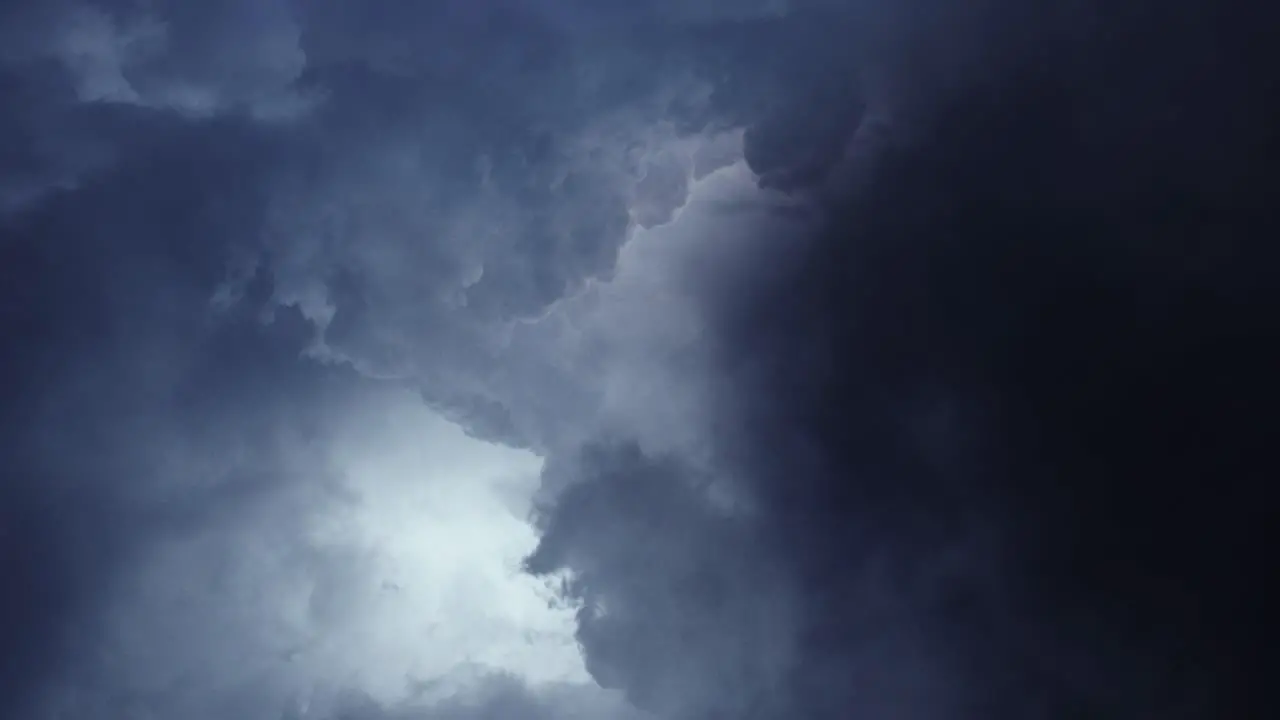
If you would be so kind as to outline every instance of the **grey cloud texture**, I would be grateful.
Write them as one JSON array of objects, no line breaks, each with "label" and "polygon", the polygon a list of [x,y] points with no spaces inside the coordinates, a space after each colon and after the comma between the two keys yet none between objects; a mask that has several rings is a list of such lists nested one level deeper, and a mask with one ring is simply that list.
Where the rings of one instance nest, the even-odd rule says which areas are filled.
[{"label": "grey cloud texture", "polygon": [[8,578],[0,607],[0,716],[18,718],[490,718],[1073,717],[1178,709],[1187,717],[1232,715],[1252,692],[1249,622],[1260,615],[1222,558],[1251,559],[1260,502],[1243,468],[1270,458],[1245,409],[1269,407],[1264,234],[1265,162],[1239,171],[1232,160],[1264,157],[1266,116],[1239,59],[1265,44],[1190,2],[1178,17],[1095,5],[1020,11],[1003,2],[398,2],[23,2],[0,1],[1,86],[0,149],[0,561]]},{"label": "grey cloud texture", "polygon": [[[733,128],[795,103],[796,97],[763,99],[809,85],[808,69],[832,65],[821,53],[782,58],[770,73],[743,64],[771,39],[794,48],[827,47],[805,34],[815,23],[752,19],[719,25],[682,24],[660,13],[635,19],[623,13],[598,26],[586,15],[568,28],[535,4],[519,11],[443,5],[409,23],[394,4],[360,9],[319,4],[302,42],[311,63],[304,83],[322,88],[327,100],[300,124],[325,148],[274,179],[264,258],[278,280],[278,302],[297,305],[322,328],[317,354],[352,364],[365,374],[416,382],[427,397],[498,432],[508,441],[544,446],[567,441],[555,413],[530,414],[528,402],[506,401],[501,394],[524,394],[541,383],[557,386],[555,405],[574,392],[553,366],[534,371],[541,380],[504,380],[503,359],[512,353],[518,322],[539,318],[560,299],[582,293],[592,281],[611,277],[622,246],[638,229],[667,223],[685,202],[691,177],[706,170],[705,151]],[[834,74],[815,83],[846,95],[840,106],[855,125],[862,107],[848,96],[848,74]],[[834,141],[831,130],[804,146],[808,154]],[[456,31],[469,35],[466,47],[443,37]]]},{"label": "grey cloud texture", "polygon": [[[247,109],[264,117],[284,112],[301,99],[287,97],[305,65],[298,26],[286,2],[253,3],[230,0],[191,6],[182,3],[79,0],[59,0],[42,4],[7,3],[4,33],[11,39],[5,60],[12,66],[54,65],[64,72],[67,84],[78,101],[142,106],[197,117]],[[234,42],[236,53],[225,52]]]},{"label": "grey cloud texture", "polygon": [[742,519],[713,494],[713,485],[676,459],[652,461],[635,446],[595,446],[574,464],[574,479],[545,479],[567,487],[544,518],[546,530],[527,565],[536,574],[572,569],[567,591],[582,601],[578,632],[591,673],[604,686],[622,688],[634,703],[663,717],[747,717],[768,711],[779,702],[779,690],[794,664],[798,607],[789,584]]},{"label": "grey cloud texture", "polygon": [[[474,624],[385,648],[374,642],[402,631],[378,621],[412,623],[423,583],[380,582],[392,538],[317,547],[313,523],[345,507],[389,513],[388,484],[352,485],[351,459],[331,454],[362,421],[353,409],[389,386],[413,394],[475,435],[535,448],[574,447],[604,419],[611,428],[644,428],[665,446],[696,445],[657,416],[660,404],[628,392],[627,372],[598,370],[605,358],[656,379],[675,375],[641,356],[641,342],[601,330],[646,285],[635,272],[572,350],[562,329],[615,274],[625,243],[677,219],[696,180],[737,161],[738,135],[796,73],[764,77],[737,65],[778,9],[645,4],[297,3],[233,1],[192,4],[159,2],[6,2],[0,5],[0,85],[4,90],[0,236],[4,388],[0,544],[5,569],[0,714],[14,718],[171,716],[280,718],[293,711],[356,717],[506,717],[627,716],[618,698],[568,679],[562,692],[529,679],[536,670],[573,675],[570,628],[554,625],[571,607],[488,606],[455,598],[446,607]],[[524,490],[469,476],[461,507],[481,507],[494,530],[429,541],[472,548],[511,567],[468,560],[457,590],[537,604],[543,581],[520,575],[517,561],[537,540],[520,522]],[[411,682],[397,653],[427,652],[481,653],[476,678],[509,671],[519,679],[462,681],[463,699],[396,697]],[[382,660],[362,670],[334,649],[342,637]],[[520,623],[536,629],[519,642],[504,634]],[[469,473],[493,453],[476,450]],[[418,538],[410,523],[397,538]]]},{"label": "grey cloud texture", "polygon": [[[877,96],[891,127],[861,150],[859,184],[835,189],[807,177],[823,222],[756,232],[750,255],[697,296],[713,370],[708,428],[714,469],[745,499],[737,548],[762,547],[745,568],[701,534],[671,550],[670,540],[712,528],[697,476],[655,452],[603,449],[579,464],[574,487],[545,520],[544,555],[583,572],[575,594],[603,605],[581,623],[585,646],[600,675],[630,688],[636,701],[677,717],[1089,717],[1265,715],[1270,704],[1262,545],[1274,523],[1263,479],[1274,465],[1260,420],[1276,400],[1268,382],[1276,295],[1258,265],[1274,263],[1273,226],[1263,200],[1275,187],[1274,144],[1259,118],[1276,118],[1276,97],[1253,74],[1269,41],[1233,17],[1194,3],[1122,13],[1085,3],[1074,18],[1052,11],[1018,14],[1004,3],[912,4],[887,22]],[[780,568],[776,581],[798,603],[792,613],[769,616],[792,642],[721,651],[723,638],[752,639],[727,611],[693,630],[680,624],[714,602],[690,589],[690,576],[743,584],[732,600],[750,608],[763,591],[754,581],[763,568]],[[780,683],[742,683],[769,690],[742,712],[742,692],[681,694],[695,656],[703,690],[770,657],[790,657]],[[669,500],[680,511],[644,512]]]}]

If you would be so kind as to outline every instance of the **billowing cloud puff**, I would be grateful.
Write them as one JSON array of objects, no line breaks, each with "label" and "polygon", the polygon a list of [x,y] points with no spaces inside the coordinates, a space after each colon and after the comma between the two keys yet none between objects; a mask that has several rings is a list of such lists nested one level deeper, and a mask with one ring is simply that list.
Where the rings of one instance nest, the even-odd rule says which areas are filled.
[{"label": "billowing cloud puff", "polygon": [[[300,98],[289,93],[307,61],[300,45],[300,28],[287,3],[223,0],[194,7],[178,3],[117,0],[57,0],[36,5],[9,2],[5,12],[5,34],[11,41],[4,60],[13,68],[51,65],[62,70],[69,88],[79,102],[135,105],[200,117],[223,112],[248,110],[262,117],[291,113],[301,108]],[[236,53],[225,52],[234,42]]]},{"label": "billowing cloud puff", "polygon": [[527,564],[535,574],[572,570],[568,591],[581,600],[578,635],[594,678],[605,686],[623,688],[631,701],[664,717],[702,717],[709,713],[736,717],[767,708],[796,660],[790,648],[796,640],[796,610],[789,586],[770,560],[767,548],[757,547],[747,527],[713,492],[714,487],[674,461],[652,463],[635,447],[597,447],[589,449],[572,479],[550,480],[567,486],[544,521],[547,529]]},{"label": "billowing cloud puff", "polygon": [[1042,717],[1170,714],[1243,717],[1261,702],[1252,662],[1263,597],[1229,565],[1262,568],[1267,450],[1271,325],[1268,105],[1239,61],[1266,44],[1188,1],[1169,15],[1083,6],[1018,11],[1001,2],[364,2],[0,1],[0,122],[0,564],[0,716],[20,718],[531,718]]},{"label": "billowing cloud puff", "polygon": [[[1257,120],[1277,112],[1235,59],[1259,51],[1249,33],[1180,5],[1195,21],[1156,23],[1147,14],[1049,26],[987,14],[1008,7],[996,2],[951,28],[907,22],[896,36],[947,40],[943,46],[910,45],[884,59],[886,135],[864,137],[857,184],[833,187],[811,177],[792,191],[813,189],[821,231],[796,224],[763,230],[699,297],[704,345],[712,352],[708,430],[712,470],[748,508],[735,515],[749,538],[731,544],[754,562],[718,553],[716,540],[699,535],[671,550],[672,540],[716,526],[704,497],[679,485],[689,474],[657,453],[592,454],[543,537],[545,552],[584,577],[570,592],[604,607],[580,623],[589,660],[594,646],[601,676],[629,688],[635,701],[677,717],[1036,717],[1257,714],[1271,696],[1259,660],[1265,655],[1262,540],[1271,535],[1263,479],[1274,465],[1260,420],[1277,401],[1266,378],[1273,358],[1275,293],[1257,268],[1276,259],[1261,199],[1273,186],[1268,133]],[[797,604],[748,630],[724,628],[736,614],[687,589],[689,576],[714,578],[747,607],[781,587]],[[744,677],[770,656],[788,668],[780,683],[742,682],[735,692],[681,693],[687,682],[708,690],[722,677]],[[726,636],[749,644],[761,626],[783,627],[790,642],[717,652]],[[641,492],[677,501],[680,511],[646,512],[656,501]],[[746,686],[763,691],[748,710],[733,711]],[[661,663],[624,647],[663,648]],[[1212,49],[1236,43],[1250,50],[1227,58]],[[759,565],[783,569],[768,582],[756,582]],[[1183,68],[1214,68],[1215,84]],[[616,486],[638,495],[607,502]],[[680,623],[713,614],[695,629]]]},{"label": "billowing cloud puff", "polygon": [[[721,105],[702,55],[706,39],[670,7],[588,19],[548,7],[473,4],[7,2],[2,7],[4,484],[3,715],[40,717],[38,710],[102,717],[154,712],[274,717],[308,686],[364,694],[393,716],[416,701],[402,697],[418,641],[360,646],[385,659],[358,678],[368,655],[340,656],[304,639],[391,632],[353,621],[381,608],[389,595],[425,602],[421,589],[381,592],[388,538],[353,536],[332,547],[314,537],[316,518],[340,517],[357,496],[357,523],[388,523],[359,514],[404,503],[386,499],[396,472],[359,473],[361,453],[331,454],[350,439],[361,399],[390,384],[461,422],[473,434],[543,448],[581,439],[600,417],[616,424],[640,405],[618,399],[620,376],[588,371],[600,358],[590,339],[569,351],[558,308],[568,299],[589,308],[592,284],[614,274],[622,247],[636,232],[671,222],[696,179],[736,161],[738,130],[750,118],[742,104]],[[464,535],[440,542],[466,544],[498,565],[478,563],[462,584],[481,596],[505,593],[538,606],[542,584],[519,580],[519,558],[537,541],[520,519],[528,489],[472,476],[491,453],[476,449],[465,482],[476,484],[462,505],[502,518],[496,547]],[[465,651],[480,654],[485,670],[518,674],[527,683],[533,666],[512,658],[510,629],[488,614],[537,630],[531,647],[573,658],[570,629],[516,602],[512,607],[473,602],[469,622],[507,629]],[[586,679],[570,660],[539,667],[571,685]],[[362,589],[326,602],[318,587],[353,583]],[[444,634],[454,653],[475,630]]]}]

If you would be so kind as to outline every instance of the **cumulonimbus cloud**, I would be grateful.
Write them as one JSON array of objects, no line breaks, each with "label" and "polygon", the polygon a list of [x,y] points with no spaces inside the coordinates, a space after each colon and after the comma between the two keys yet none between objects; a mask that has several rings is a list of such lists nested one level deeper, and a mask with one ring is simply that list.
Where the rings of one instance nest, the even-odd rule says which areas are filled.
[{"label": "cumulonimbus cloud", "polygon": [[[1100,14],[1061,25],[1041,17],[1000,18],[994,2],[950,30],[927,22],[898,28],[950,43],[886,58],[889,106],[900,122],[854,186],[816,192],[828,214],[822,231],[793,230],[789,246],[768,243],[736,285],[701,296],[718,395],[710,401],[717,472],[751,501],[743,519],[760,565],[783,569],[772,582],[759,584],[701,537],[665,558],[608,563],[618,546],[640,555],[714,522],[681,514],[708,512],[709,503],[680,482],[701,482],[654,453],[591,453],[571,498],[605,496],[630,478],[659,497],[683,496],[680,507],[643,522],[648,501],[596,502],[594,524],[569,502],[544,535],[548,555],[584,572],[576,593],[603,606],[581,624],[585,648],[597,650],[602,675],[633,689],[635,699],[677,717],[848,717],[988,717],[1256,713],[1269,695],[1258,669],[1264,609],[1257,575],[1259,538],[1268,535],[1261,467],[1273,467],[1257,421],[1275,401],[1264,380],[1274,331],[1267,317],[1277,298],[1251,266],[1275,257],[1259,207],[1272,173],[1249,158],[1268,146],[1257,116],[1274,117],[1241,66],[1206,48],[1245,40],[1249,33],[1182,8],[1205,24]],[[721,626],[734,613],[689,590],[691,575],[731,588],[745,582],[731,601],[750,606],[782,585],[799,606],[751,625],[792,623],[787,642],[724,652],[688,666],[681,661],[730,637],[749,642],[753,632]],[[736,692],[680,693],[690,676],[702,672],[703,690],[758,665],[771,652],[788,659],[778,684],[741,682]],[[654,661],[626,647],[660,647],[681,660]],[[695,629],[680,624],[710,605],[722,611]],[[744,712],[742,685],[771,690]],[[1177,68],[1215,67],[1216,86]],[[1190,259],[1211,245],[1229,252],[1203,264]],[[632,539],[633,523],[646,524],[652,541]],[[1158,85],[1163,104],[1134,99]],[[945,59],[970,68],[948,76]]]},{"label": "cumulonimbus cloud", "polygon": [[[9,576],[0,623],[0,714],[23,717],[94,716],[441,718],[655,714],[664,717],[993,717],[1178,707],[1194,718],[1252,700],[1249,623],[1260,614],[1223,557],[1245,562],[1262,527],[1250,468],[1268,466],[1262,426],[1245,417],[1267,407],[1268,252],[1263,242],[1266,107],[1232,58],[1256,49],[1213,14],[1111,17],[1104,7],[1015,12],[1003,2],[576,3],[214,2],[195,6],[88,1],[1,5],[0,88],[23,101],[0,110],[0,309],[4,483],[0,488],[0,557]],[[391,448],[372,441],[368,467],[332,453],[415,397],[475,435],[543,455],[537,540],[493,498],[524,509],[529,487],[467,476],[502,553],[529,550],[528,568],[562,585],[555,619],[574,613],[587,672],[632,702],[577,681],[551,686],[505,675],[530,668],[499,644],[450,644],[495,665],[441,691],[386,657],[409,642],[362,616],[420,590],[378,581],[391,549],[357,512],[418,507],[389,489]],[[369,534],[334,549],[312,535],[318,520]],[[476,466],[504,452],[424,433],[424,448],[464,447]],[[363,675],[334,650],[334,638],[372,651]],[[542,582],[525,576],[508,586],[536,599]],[[498,611],[473,592],[467,617]],[[332,641],[293,644],[299,627]]]},{"label": "cumulonimbus cloud", "polygon": [[[611,276],[621,247],[637,230],[671,221],[695,178],[733,162],[736,128],[750,121],[751,103],[714,97],[703,32],[663,10],[586,26],[517,7],[363,5],[219,2],[186,9],[175,5],[87,1],[4,5],[0,80],[11,98],[0,118],[6,138],[3,189],[5,427],[4,556],[14,581],[5,595],[3,694],[5,715],[28,716],[34,706],[107,716],[143,712],[217,713],[215,695],[247,712],[277,713],[284,654],[252,685],[232,655],[274,647],[252,602],[239,608],[230,578],[281,579],[253,564],[248,519],[267,512],[281,547],[309,548],[299,518],[345,502],[349,484],[322,451],[344,433],[352,402],[380,383],[401,383],[481,436],[542,448],[585,434],[599,415],[600,386],[579,383],[554,346],[558,334],[527,330],[560,302]],[[203,601],[145,613],[137,609],[163,603],[172,583],[211,583],[209,618],[227,624],[217,637],[181,627]],[[195,562],[196,578],[180,579],[156,558],[202,536],[227,565],[220,586]]]}]

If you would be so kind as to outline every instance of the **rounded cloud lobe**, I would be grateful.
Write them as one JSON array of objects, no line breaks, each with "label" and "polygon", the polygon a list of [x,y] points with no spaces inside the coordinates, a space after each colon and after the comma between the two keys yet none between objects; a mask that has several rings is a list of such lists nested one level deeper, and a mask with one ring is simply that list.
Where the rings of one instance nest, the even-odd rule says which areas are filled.
[{"label": "rounded cloud lobe", "polygon": [[[0,367],[4,367],[0,558],[8,578],[0,624],[0,715],[19,717],[503,718],[1033,717],[1236,714],[1262,704],[1251,665],[1262,601],[1238,566],[1261,567],[1265,423],[1271,307],[1266,238],[1270,107],[1243,69],[1264,44],[1189,2],[1176,17],[1093,7],[1016,12],[1002,2],[608,3],[214,2],[0,2],[0,87],[24,101],[0,111]],[[572,661],[571,623],[585,668]]]},{"label": "rounded cloud lobe", "polygon": [[[1249,715],[1266,706],[1263,555],[1271,515],[1262,484],[1275,467],[1266,443],[1276,297],[1262,269],[1276,259],[1263,197],[1275,187],[1263,117],[1275,117],[1274,98],[1242,79],[1262,40],[1187,3],[1182,20],[1107,13],[1065,27],[1048,16],[1001,22],[975,6],[975,24],[906,23],[898,37],[948,40],[930,56],[888,55],[882,78],[888,131],[845,159],[860,166],[851,185],[839,171],[800,184],[826,215],[820,230],[781,230],[787,240],[743,244],[756,258],[700,293],[715,373],[709,439],[716,469],[745,501],[743,538],[727,541],[753,561],[721,557],[714,538],[689,539],[678,552],[663,549],[692,529],[716,534],[715,503],[693,490],[704,482],[655,453],[605,449],[587,454],[563,505],[550,510],[543,546],[561,568],[582,569],[577,595],[604,608],[582,620],[580,637],[600,676],[627,686],[634,701],[673,717],[1092,717]],[[650,688],[684,688],[699,671],[702,690],[733,676],[735,691],[654,695]],[[652,496],[594,504],[597,524],[584,522],[579,496],[605,498],[629,492]],[[758,642],[761,625],[778,628],[786,643]],[[620,547],[657,556],[608,562]],[[1215,84],[1181,68],[1212,67]],[[705,577],[714,590],[692,591],[690,577]],[[661,648],[662,663],[632,648]],[[1011,27],[1040,40],[1011,39]],[[670,502],[685,510],[648,513]]]},{"label": "rounded cloud lobe", "polygon": [[[193,9],[166,3],[87,2],[4,3],[0,81],[23,101],[0,114],[6,138],[3,183],[4,428],[3,559],[11,579],[4,596],[3,715],[19,717],[177,715],[279,717],[281,713],[488,716],[525,700],[540,713],[626,713],[606,694],[540,688],[489,693],[482,681],[475,701],[445,701],[453,689],[405,697],[405,678],[340,675],[351,667],[290,640],[309,627],[332,636],[382,631],[351,619],[383,607],[363,590],[316,603],[300,626],[289,604],[324,585],[377,582],[347,569],[372,562],[353,548],[317,546],[313,523],[339,507],[368,507],[386,484],[352,487],[351,464],[329,452],[352,432],[352,407],[386,384],[414,394],[476,435],[544,450],[589,435],[606,390],[574,377],[600,358],[559,351],[554,308],[612,276],[622,246],[635,232],[674,220],[694,179],[733,162],[741,108],[712,101],[701,36],[663,11],[600,21],[599,29],[520,6],[475,9],[471,4],[209,3]],[[331,700],[289,700],[316,683],[328,684]],[[486,655],[475,674],[516,672]]]}]

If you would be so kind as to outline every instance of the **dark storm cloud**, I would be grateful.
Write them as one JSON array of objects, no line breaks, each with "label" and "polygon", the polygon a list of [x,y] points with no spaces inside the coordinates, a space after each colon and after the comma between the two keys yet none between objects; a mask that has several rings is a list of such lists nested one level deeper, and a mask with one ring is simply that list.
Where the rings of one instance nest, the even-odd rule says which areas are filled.
[{"label": "dark storm cloud", "polygon": [[574,478],[544,477],[544,481],[566,488],[555,500],[537,551],[527,560],[530,571],[541,574],[572,570],[565,590],[582,601],[578,636],[594,678],[606,687],[623,689],[633,703],[662,717],[701,717],[710,712],[733,718],[761,711],[771,702],[791,663],[796,607],[779,571],[729,506],[717,502],[705,479],[676,459],[651,460],[633,446],[591,447],[575,464],[549,467],[549,472],[573,472]]},{"label": "dark storm cloud", "polygon": [[296,27],[284,3],[229,0],[191,6],[181,3],[137,3],[126,0],[27,2],[11,0],[0,6],[0,78],[10,99],[3,120],[5,160],[0,169],[0,211],[18,210],[56,190],[74,188],[88,174],[106,169],[121,158],[139,152],[149,141],[144,112],[195,119],[233,114],[254,117],[263,122],[283,121],[306,110],[312,100],[297,93],[294,82],[304,66]]},{"label": "dark storm cloud", "polygon": [[[324,100],[298,123],[301,136],[325,149],[282,166],[274,177],[263,259],[278,280],[277,302],[299,306],[323,331],[317,353],[375,377],[397,378],[420,386],[428,401],[463,419],[476,433],[538,448],[569,443],[565,416],[583,417],[597,400],[563,369],[525,359],[510,368],[520,324],[542,316],[564,297],[580,294],[594,280],[611,278],[620,248],[636,228],[663,225],[684,204],[699,148],[730,128],[778,121],[773,116],[818,101],[835,117],[855,127],[863,109],[848,47],[828,41],[832,33],[819,15],[756,16],[737,8],[729,22],[696,22],[654,7],[634,15],[620,5],[597,6],[595,14],[560,13],[555,6],[423,5],[318,3],[302,13],[301,45],[309,61],[298,92]],[[827,171],[826,149],[841,146],[849,127],[831,122],[797,134],[787,128],[750,135],[749,158],[768,184],[786,185]],[[786,152],[800,153],[798,161],[777,165]]]},{"label": "dark storm cloud", "polygon": [[[689,491],[678,465],[630,452],[594,454],[547,523],[543,549],[531,560],[580,573],[569,592],[604,609],[582,619],[581,638],[599,677],[626,687],[638,702],[678,717],[1264,717],[1270,704],[1265,668],[1266,549],[1275,512],[1262,487],[1276,472],[1271,440],[1277,342],[1274,236],[1276,95],[1257,74],[1268,46],[1260,18],[1187,3],[1128,11],[1081,3],[1073,22],[1055,13],[1015,13],[1002,2],[949,6],[945,25],[921,2],[894,16],[886,9],[876,110],[894,118],[857,188],[832,194],[825,231],[791,237],[790,252],[762,250],[751,272],[705,296],[719,314],[712,339],[719,362],[718,467],[748,500],[736,553],[719,552],[705,498]],[[709,577],[748,607],[773,584],[758,581],[758,567],[773,567],[796,607],[764,624],[799,619],[781,682],[735,715],[749,681],[719,693],[714,679],[744,676],[778,647],[761,645],[690,578]],[[792,113],[783,135],[800,135],[829,121],[817,111]],[[697,684],[707,695],[651,694],[650,688],[681,688]],[[782,158],[805,154],[778,144]]]},{"label": "dark storm cloud", "polygon": [[[0,115],[1,554],[7,578],[0,621],[0,715],[18,717],[57,680],[56,703],[73,716],[285,717],[274,675],[224,689],[257,627],[228,610],[230,626],[176,632],[203,672],[133,690],[110,685],[174,658],[131,662],[98,653],[102,604],[140,549],[195,535],[233,536],[257,514],[285,547],[312,497],[269,503],[271,493],[327,485],[323,448],[349,397],[370,377],[405,382],[476,434],[549,451],[542,543],[528,563],[539,574],[564,573],[566,594],[582,602],[579,637],[596,680],[669,717],[985,717],[1154,712],[1243,716],[1257,677],[1249,662],[1262,601],[1238,566],[1261,568],[1263,503],[1253,480],[1276,474],[1267,449],[1271,319],[1269,177],[1271,98],[1255,99],[1250,65],[1266,39],[1227,28],[1226,10],[1013,10],[1007,2],[794,2],[785,14],[769,3],[218,2],[0,2],[0,87],[9,99]],[[704,333],[694,349],[651,354],[715,403],[698,411],[697,457],[667,457],[610,436],[579,453],[581,438],[601,433],[602,391],[538,323],[610,276],[633,231],[671,222],[705,168],[698,153],[737,127],[760,185],[793,193],[826,217],[825,231],[738,245],[685,274]],[[386,705],[356,691],[322,712],[353,718],[581,717],[591,707],[501,678],[455,700]],[[685,433],[661,388],[628,409]],[[620,336],[643,324],[604,314]]]},{"label": "dark storm cloud", "polygon": [[[801,28],[789,18],[735,21],[722,24],[692,24],[653,7],[633,16],[621,6],[598,6],[596,14],[561,13],[553,6],[478,6],[454,3],[425,5],[318,3],[303,12],[301,45],[309,60],[301,92],[325,100],[299,124],[325,151],[280,171],[266,236],[268,263],[280,281],[279,302],[298,305],[324,329],[322,353],[373,376],[401,378],[420,385],[427,398],[461,417],[483,418],[472,429],[500,433],[505,441],[545,445],[563,442],[559,413],[518,406],[505,396],[528,394],[522,386],[558,387],[556,405],[576,392],[556,368],[535,369],[537,382],[504,370],[513,322],[538,318],[563,297],[580,293],[591,280],[610,277],[620,248],[634,229],[667,223],[685,200],[694,162],[682,141],[748,123],[771,112],[772,96],[812,86],[836,86],[855,117],[847,79],[835,73],[811,81],[810,68],[833,66]],[[805,54],[761,62],[755,49],[774,35],[778,44]],[[830,131],[811,144],[830,143]]]},{"label": "dark storm cloud", "polygon": [[[404,379],[481,435],[545,445],[590,426],[593,397],[562,369],[538,357],[512,359],[506,342],[526,322],[610,272],[633,227],[666,223],[684,202],[696,154],[680,141],[750,123],[773,109],[770,95],[806,84],[822,53],[765,62],[754,37],[780,33],[796,51],[816,48],[768,7],[749,11],[735,2],[689,14],[682,4],[556,4],[267,2],[145,3],[102,1],[0,4],[0,86],[7,100],[0,116],[0,282],[4,484],[0,489],[0,553],[4,566],[0,715],[23,718],[58,685],[51,706],[100,717],[176,708],[184,716],[276,714],[274,689],[218,691],[213,675],[145,692],[93,685],[103,662],[102,684],[150,666],[106,659],[104,603],[144,550],[202,533],[233,534],[275,494],[313,485],[323,495],[330,469],[319,451],[363,377]],[[183,650],[208,646],[211,662],[252,628],[222,631],[187,628]],[[306,499],[285,507],[272,524],[287,529],[306,511]],[[513,689],[492,709],[474,711],[482,718],[529,699]]]},{"label": "dark storm cloud", "polygon": [[[261,149],[250,130],[234,126],[202,128],[195,145],[190,130],[160,119],[152,132],[170,135],[169,151],[124,160],[74,193],[52,197],[41,208],[7,223],[0,247],[3,268],[4,482],[0,488],[5,586],[0,624],[5,646],[0,713],[21,718],[23,703],[94,634],[98,598],[140,545],[198,527],[280,482],[273,439],[315,425],[309,416],[325,401],[328,372],[295,366],[308,334],[303,318],[284,312],[266,326],[250,312],[214,318],[207,301],[226,264],[218,234],[252,222],[252,203],[240,178]],[[260,308],[270,293],[261,280],[254,291]],[[229,205],[238,209],[210,220],[212,213]]]}]

